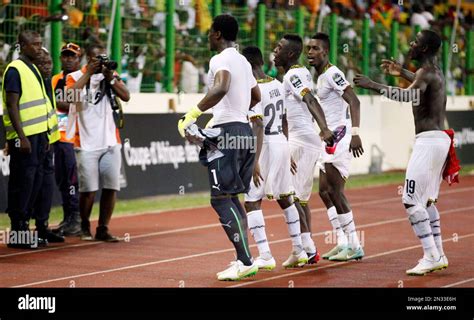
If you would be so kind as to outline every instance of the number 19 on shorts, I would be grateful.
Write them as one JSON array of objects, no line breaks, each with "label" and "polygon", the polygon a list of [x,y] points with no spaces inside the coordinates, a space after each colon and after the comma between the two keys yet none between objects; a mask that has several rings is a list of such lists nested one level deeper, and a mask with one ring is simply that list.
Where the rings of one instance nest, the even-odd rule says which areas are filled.
[{"label": "number 19 on shorts", "polygon": [[412,180],[406,179],[406,184],[405,182],[406,189],[406,193],[409,194],[413,194],[415,191],[415,180]]}]

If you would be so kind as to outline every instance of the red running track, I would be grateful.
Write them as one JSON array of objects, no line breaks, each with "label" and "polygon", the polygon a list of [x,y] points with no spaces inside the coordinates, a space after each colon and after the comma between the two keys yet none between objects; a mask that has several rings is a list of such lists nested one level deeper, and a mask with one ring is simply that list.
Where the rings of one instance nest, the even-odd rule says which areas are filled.
[{"label": "red running track", "polygon": [[[364,244],[366,256],[362,261],[343,263],[321,261],[316,265],[295,269],[285,270],[280,266],[292,249],[282,212],[274,202],[265,202],[264,207],[267,233],[272,251],[278,265],[272,272],[259,272],[255,277],[238,282],[218,282],[215,273],[224,269],[234,257],[233,249],[221,227],[214,211],[209,207],[128,216],[113,218],[110,227],[114,234],[125,236],[129,241],[117,243],[83,242],[76,238],[68,238],[66,243],[51,245],[47,248],[30,251],[10,249],[4,245],[0,245],[0,269],[9,271],[0,273],[0,287],[230,287],[445,287],[474,287],[474,264],[466,262],[465,256],[474,246],[474,177],[462,177],[461,183],[450,187],[443,183],[438,209],[441,213],[441,224],[445,250],[450,262],[448,269],[421,277],[409,277],[405,275],[405,270],[414,266],[422,255],[422,249],[409,224],[399,193],[400,186],[394,185],[351,190],[346,193],[352,204],[356,224]],[[325,210],[317,194],[309,201],[313,212],[313,237],[320,251],[325,252],[334,246],[333,239],[325,233],[331,229]],[[250,240],[254,257],[257,253],[254,241]]]}]

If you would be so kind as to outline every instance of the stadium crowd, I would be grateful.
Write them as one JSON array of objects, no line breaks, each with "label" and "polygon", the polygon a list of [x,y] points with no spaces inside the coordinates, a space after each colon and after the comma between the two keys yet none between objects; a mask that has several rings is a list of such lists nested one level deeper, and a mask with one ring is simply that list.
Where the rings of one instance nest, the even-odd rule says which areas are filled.
[{"label": "stadium crowd", "polygon": [[[295,28],[295,9],[303,4],[308,29],[304,32],[309,35],[316,30],[320,12],[326,20],[330,13],[338,14],[339,45],[347,44],[351,47],[361,48],[361,25],[364,17],[370,17],[373,40],[371,44],[371,65],[375,65],[389,51],[391,26],[394,21],[399,22],[399,60],[408,52],[408,44],[413,37],[414,25],[424,30],[431,26],[440,32],[446,26],[452,26],[456,15],[456,4],[441,0],[404,1],[400,6],[398,0],[328,0],[321,9],[319,0],[246,0],[222,0],[222,11],[236,16],[241,26],[240,38],[244,45],[255,44],[256,12],[258,4],[263,3],[267,6],[266,35],[266,46],[271,49],[282,33]],[[164,71],[165,59],[165,27],[166,9],[164,0],[125,0],[123,4],[122,25],[124,50],[122,58],[122,77],[131,92],[162,92],[166,75]],[[209,56],[204,46],[211,20],[212,1],[206,0],[176,0],[174,22],[176,37],[175,75],[173,82],[176,91],[187,93],[201,92],[205,90]],[[14,48],[15,34],[25,28],[39,31],[44,36],[45,44],[49,43],[49,27],[47,22],[56,19],[61,19],[62,15],[50,17],[47,8],[47,0],[4,0],[0,12],[0,74],[15,55]],[[74,6],[64,0],[62,7],[63,13],[69,17],[64,23],[63,37],[85,47],[91,43],[106,42],[110,20],[111,2],[102,0],[89,1],[75,1]],[[466,77],[471,71],[465,69],[466,32],[473,27],[474,12],[471,7],[463,7],[459,15],[456,43],[459,50],[452,57],[448,86],[449,93],[464,94]],[[360,72],[361,50],[351,50],[349,54],[339,54],[338,62],[350,81],[355,73]],[[272,64],[270,54],[266,52],[265,70],[274,75],[276,70]],[[381,82],[387,82],[373,68],[369,74]]]}]

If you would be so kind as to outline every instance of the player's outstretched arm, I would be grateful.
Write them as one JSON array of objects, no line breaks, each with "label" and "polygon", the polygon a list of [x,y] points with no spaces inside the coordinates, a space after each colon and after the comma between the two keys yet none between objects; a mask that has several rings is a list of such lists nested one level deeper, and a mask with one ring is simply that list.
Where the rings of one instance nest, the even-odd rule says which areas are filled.
[{"label": "player's outstretched arm", "polygon": [[390,75],[404,78],[405,79],[410,82],[413,82],[415,78],[415,74],[414,73],[407,70],[408,69],[403,69],[402,65],[398,62],[392,57],[390,60],[386,59],[382,59],[382,63],[380,66],[383,72]]},{"label": "player's outstretched arm", "polygon": [[350,149],[353,153],[354,157],[360,157],[364,151],[362,145],[361,139],[359,135],[360,117],[360,102],[353,90],[349,85],[344,91],[343,98],[349,105],[351,115],[352,129],[352,133],[351,131],[352,136],[350,145]]},{"label": "player's outstretched arm", "polygon": [[185,130],[191,125],[196,122],[197,118],[205,111],[211,108],[219,102],[225,95],[228,92],[231,80],[231,74],[226,70],[221,70],[216,73],[214,80],[214,86],[209,90],[204,98],[199,102],[197,106],[192,107],[178,122],[178,131],[183,138],[185,137]]},{"label": "player's outstretched arm", "polygon": [[321,131],[320,135],[322,139],[328,144],[332,144],[333,140],[333,132],[328,128],[325,117],[324,113],[321,106],[312,94],[309,92],[304,95],[303,100],[306,104],[309,110],[313,117],[316,121]]},{"label": "player's outstretched arm", "polygon": [[415,74],[415,80],[409,87],[405,89],[393,86],[389,86],[378,83],[365,76],[360,74],[356,75],[354,79],[354,83],[358,86],[362,88],[369,89],[377,92],[392,100],[402,102],[417,102],[420,98],[420,94],[424,92],[428,86],[430,74],[423,69],[419,69]]}]

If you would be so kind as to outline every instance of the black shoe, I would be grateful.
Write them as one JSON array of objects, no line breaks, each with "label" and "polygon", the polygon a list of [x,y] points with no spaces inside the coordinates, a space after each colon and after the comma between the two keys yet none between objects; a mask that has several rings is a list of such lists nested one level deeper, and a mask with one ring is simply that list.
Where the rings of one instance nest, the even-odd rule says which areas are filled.
[{"label": "black shoe", "polygon": [[109,242],[118,242],[121,240],[117,237],[112,235],[108,232],[108,228],[105,226],[99,226],[98,228],[97,226],[95,240]]},{"label": "black shoe", "polygon": [[81,223],[81,219],[79,214],[78,212],[72,214],[68,222],[64,227],[63,225],[63,235],[66,236],[78,236],[82,234]]},{"label": "black shoe", "polygon": [[27,249],[34,250],[38,248],[39,247],[39,243],[35,245],[36,244],[30,243],[8,243],[7,246],[8,248],[21,249]]},{"label": "black shoe", "polygon": [[46,247],[48,244],[48,240],[43,238],[38,237],[35,241],[31,241],[20,243],[15,243],[9,242],[7,245],[8,248],[22,249],[33,250],[37,249],[41,247]]},{"label": "black shoe", "polygon": [[80,239],[84,241],[93,241],[94,239],[90,231],[90,221],[86,220],[82,220],[81,223],[81,232]]},{"label": "black shoe", "polygon": [[38,230],[38,237],[41,239],[45,239],[48,241],[46,242],[57,243],[61,243],[65,241],[65,239],[64,237],[53,232],[52,231],[51,229],[44,229],[42,230]]},{"label": "black shoe", "polygon": [[67,223],[68,221],[65,219],[63,219],[56,228],[52,229],[52,232],[55,233],[62,233],[62,231],[64,227]]},{"label": "black shoe", "polygon": [[7,247],[11,248],[24,249],[36,249],[39,247],[44,247],[48,244],[47,240],[39,236],[38,232],[34,232],[29,229],[29,222],[21,220],[22,221],[12,221],[11,227],[11,231],[9,232],[8,239]]},{"label": "black shoe", "polygon": [[90,231],[90,229],[81,229],[80,239],[84,241],[92,241],[94,240]]}]

